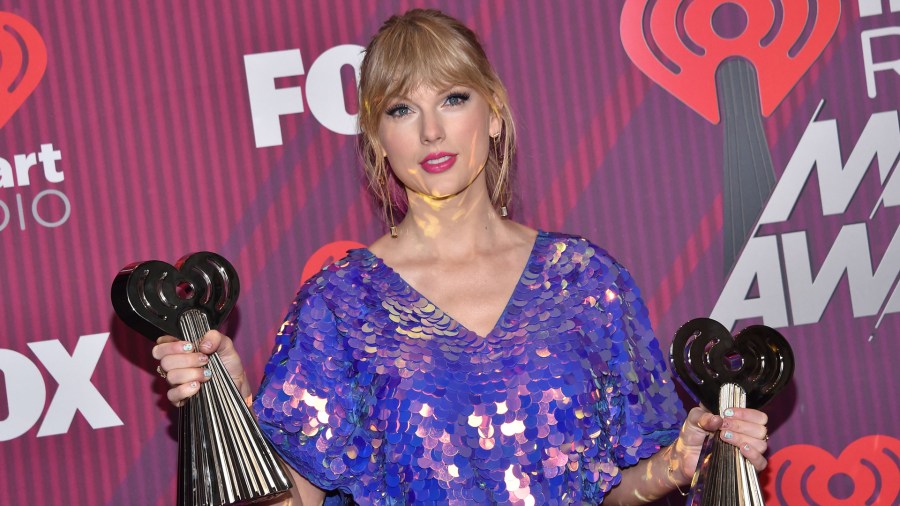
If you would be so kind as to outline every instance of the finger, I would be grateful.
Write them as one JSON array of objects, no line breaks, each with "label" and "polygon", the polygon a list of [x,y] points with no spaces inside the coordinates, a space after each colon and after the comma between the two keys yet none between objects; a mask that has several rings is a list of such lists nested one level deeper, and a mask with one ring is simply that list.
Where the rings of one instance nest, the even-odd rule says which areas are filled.
[{"label": "finger", "polygon": [[156,339],[157,344],[160,344],[170,342],[178,341],[178,339],[173,336],[169,335],[163,335]]},{"label": "finger", "polygon": [[692,446],[697,446],[701,445],[710,432],[716,431],[722,422],[721,418],[712,414],[704,408],[700,407],[695,407],[689,412],[682,428],[682,437],[685,444]]},{"label": "finger", "polygon": [[691,427],[701,428],[701,420],[710,414],[709,411],[702,407],[698,406],[693,408],[689,411],[687,416],[685,422],[686,427],[690,428]]},{"label": "finger", "polygon": [[153,347],[152,352],[153,359],[160,360],[169,355],[178,354],[190,353],[194,351],[194,347],[191,343],[184,341],[173,340],[160,343]]},{"label": "finger", "polygon": [[734,407],[725,410],[723,414],[725,418],[731,418],[739,420],[742,420],[760,425],[766,425],[768,421],[768,416],[763,412],[755,409]]},{"label": "finger", "polygon": [[713,432],[721,428],[723,421],[722,417],[715,415],[704,409],[696,422],[698,427],[705,432]]},{"label": "finger", "polygon": [[216,353],[226,369],[236,382],[243,373],[243,369],[240,357],[230,338],[215,330],[210,330],[202,339],[199,345],[201,353]]},{"label": "finger", "polygon": [[167,395],[168,400],[177,406],[181,406],[185,400],[194,395],[199,391],[200,383],[196,381],[192,381],[172,388],[168,390]]},{"label": "finger", "polygon": [[734,432],[730,430],[722,430],[720,433],[720,439],[728,443],[741,448],[742,452],[746,449],[747,450],[761,455],[767,450],[768,444],[766,440],[752,437],[745,434]]},{"label": "finger", "polygon": [[209,361],[209,356],[202,353],[179,353],[163,356],[160,360],[160,366],[168,375],[176,370],[185,369],[193,369],[206,367]]},{"label": "finger", "polygon": [[731,431],[735,433],[740,433],[754,439],[765,440],[767,435],[767,426],[738,419],[731,417],[725,417],[721,427],[722,431]]},{"label": "finger", "polygon": [[226,336],[215,330],[209,330],[202,338],[199,345],[200,351],[207,354],[218,353],[222,354],[231,350],[231,340]]},{"label": "finger", "polygon": [[210,380],[212,375],[212,371],[206,368],[198,367],[193,368],[181,368],[168,371],[165,380],[174,387],[193,382],[197,382],[202,383]]},{"label": "finger", "polygon": [[767,446],[765,441],[761,441],[763,448],[761,451],[759,448],[759,444],[755,445],[752,443],[746,443],[740,447],[740,452],[754,467],[757,472],[763,471],[767,466],[767,460],[764,455]]}]

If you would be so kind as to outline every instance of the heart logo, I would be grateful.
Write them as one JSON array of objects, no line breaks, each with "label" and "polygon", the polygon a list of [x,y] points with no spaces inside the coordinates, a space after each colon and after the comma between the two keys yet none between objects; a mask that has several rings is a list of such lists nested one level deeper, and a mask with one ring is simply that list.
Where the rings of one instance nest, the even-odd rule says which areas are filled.
[{"label": "heart logo", "polygon": [[113,281],[111,292],[112,304],[119,317],[131,328],[153,340],[165,334],[181,337],[180,316],[189,310],[195,309],[205,313],[210,327],[214,329],[225,319],[236,303],[239,293],[239,281],[236,271],[230,263],[218,254],[207,252],[200,252],[183,257],[174,266],[157,260],[131,264],[122,269]]},{"label": "heart logo", "polygon": [[674,369],[679,379],[698,401],[715,413],[719,413],[719,395],[721,386],[729,382],[740,386],[746,393],[746,407],[760,408],[773,398],[790,380],[794,369],[793,353],[786,339],[778,331],[763,325],[755,325],[746,328],[734,337],[720,322],[707,318],[697,318],[686,323],[677,331],[671,346],[670,357]]},{"label": "heart logo", "polygon": [[837,458],[822,448],[811,445],[791,445],[780,450],[770,458],[762,481],[764,490],[769,503],[776,504],[806,506],[816,505],[847,506],[865,505],[878,506],[896,505],[900,496],[900,440],[887,435],[869,435],[850,443]]},{"label": "heart logo", "polygon": [[[620,34],[624,49],[634,64],[647,76],[713,124],[720,120],[716,82],[716,72],[720,64],[728,58],[741,57],[752,63],[756,68],[762,114],[769,116],[823,52],[836,30],[841,14],[841,0],[816,0],[815,18],[806,39],[802,42],[810,17],[809,0],[781,0],[781,22],[776,25],[778,17],[772,1],[741,0],[626,0],[620,21]],[[736,36],[724,36],[716,31],[713,14],[726,4],[743,11],[745,21],[742,31]]]},{"label": "heart logo", "polygon": [[0,127],[1,129],[35,89],[43,76],[47,65],[47,52],[45,44],[40,34],[33,25],[19,16],[6,12],[0,12]]}]

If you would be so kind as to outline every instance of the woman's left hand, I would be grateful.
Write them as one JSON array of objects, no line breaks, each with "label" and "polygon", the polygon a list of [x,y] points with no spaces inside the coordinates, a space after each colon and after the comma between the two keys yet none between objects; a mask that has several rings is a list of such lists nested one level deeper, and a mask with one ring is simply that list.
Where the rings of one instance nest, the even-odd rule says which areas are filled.
[{"label": "woman's left hand", "polygon": [[701,448],[707,434],[721,430],[718,437],[725,442],[738,447],[741,453],[753,465],[757,472],[761,472],[767,466],[767,460],[764,455],[768,447],[767,415],[759,410],[744,408],[732,408],[724,412],[724,417],[714,415],[704,408],[695,406],[689,413],[677,440],[673,445],[670,457],[673,461],[671,467],[673,473],[682,473],[681,477],[689,484],[697,467]]}]

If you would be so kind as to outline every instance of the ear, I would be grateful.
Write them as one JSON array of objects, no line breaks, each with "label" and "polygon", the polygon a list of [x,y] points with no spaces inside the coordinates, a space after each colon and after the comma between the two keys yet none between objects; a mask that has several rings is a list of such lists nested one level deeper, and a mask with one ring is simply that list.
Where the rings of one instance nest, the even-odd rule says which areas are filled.
[{"label": "ear", "polygon": [[493,104],[491,108],[491,115],[489,127],[489,135],[492,137],[496,137],[502,133],[503,125],[504,121],[502,115],[504,107],[497,93],[492,94]]},{"label": "ear", "polygon": [[492,112],[489,122],[489,135],[493,138],[495,138],[501,134],[503,126],[503,120],[500,114],[501,110],[497,110]]}]

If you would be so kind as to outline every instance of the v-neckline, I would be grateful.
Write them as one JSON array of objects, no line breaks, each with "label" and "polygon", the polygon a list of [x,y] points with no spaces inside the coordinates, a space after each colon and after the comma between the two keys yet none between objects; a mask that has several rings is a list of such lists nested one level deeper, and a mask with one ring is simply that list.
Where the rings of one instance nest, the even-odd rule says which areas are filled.
[{"label": "v-neckline", "polygon": [[509,295],[505,304],[490,330],[484,336],[466,326],[452,315],[445,311],[417,289],[404,278],[381,258],[366,247],[359,250],[376,260],[377,266],[385,269],[388,275],[396,278],[400,283],[403,290],[408,291],[434,307],[438,311],[463,330],[475,336],[480,340],[484,340],[494,334],[505,318],[516,295],[524,284],[525,277],[534,261],[542,238],[546,235],[544,231],[538,230],[525,263],[513,288]]}]

